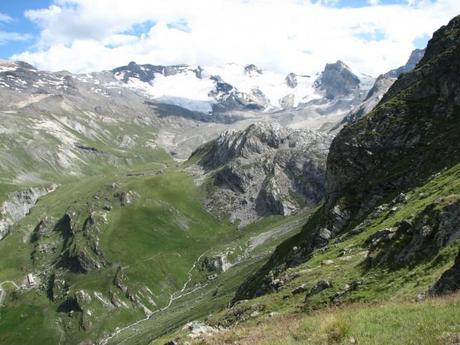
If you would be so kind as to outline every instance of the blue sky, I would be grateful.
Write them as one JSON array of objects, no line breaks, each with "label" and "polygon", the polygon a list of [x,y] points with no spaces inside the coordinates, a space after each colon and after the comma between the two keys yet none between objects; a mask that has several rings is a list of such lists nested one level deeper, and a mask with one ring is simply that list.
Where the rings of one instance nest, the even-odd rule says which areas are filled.
[{"label": "blue sky", "polygon": [[195,0],[68,0],[0,0],[0,59],[22,59],[46,69],[66,69],[79,72],[109,68],[135,60],[140,62],[163,63],[216,64],[226,62],[257,63],[264,68],[283,71],[304,69],[298,72],[309,72],[334,59],[343,59],[353,67],[372,74],[403,63],[412,49],[424,47],[435,29],[460,12],[460,1],[455,0]]},{"label": "blue sky", "polygon": [[39,29],[36,24],[33,23],[23,15],[26,10],[43,8],[49,6],[51,2],[48,0],[0,0],[0,12],[7,15],[13,19],[9,22],[0,24],[0,31],[15,32],[23,34],[27,34],[31,36],[27,41],[21,41],[19,42],[11,41],[0,44],[0,58],[7,58],[14,54],[25,50],[34,43],[34,39],[39,33]]}]

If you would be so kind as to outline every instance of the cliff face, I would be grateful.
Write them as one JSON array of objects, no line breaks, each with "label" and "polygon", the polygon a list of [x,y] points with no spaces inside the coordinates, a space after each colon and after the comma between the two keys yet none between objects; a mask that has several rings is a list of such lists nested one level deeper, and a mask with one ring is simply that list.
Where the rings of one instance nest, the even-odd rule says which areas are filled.
[{"label": "cliff face", "polygon": [[400,193],[409,191],[425,182],[429,177],[443,169],[453,166],[460,162],[460,81],[460,18],[456,17],[448,25],[441,28],[434,34],[420,63],[412,72],[401,75],[385,95],[380,103],[369,115],[355,123],[344,128],[333,141],[327,160],[326,200],[324,205],[309,221],[300,235],[287,241],[279,247],[270,260],[256,275],[239,289],[236,299],[248,298],[267,291],[267,276],[274,276],[285,268],[308,260],[315,249],[327,246],[330,241],[340,235],[353,235],[355,228],[359,224],[380,205],[393,199]]},{"label": "cliff face", "polygon": [[328,157],[326,213],[338,207],[346,213],[349,220],[340,225],[330,218],[328,224],[335,233],[345,230],[350,220],[361,217],[387,195],[413,187],[434,173],[447,166],[451,166],[459,161],[460,153],[460,146],[457,139],[460,133],[460,81],[458,77],[460,70],[460,18],[456,17],[448,26],[442,28],[435,33],[427,48],[426,54],[417,68],[410,73],[403,74],[390,89],[376,109],[367,117],[353,125],[344,128],[334,140]]}]

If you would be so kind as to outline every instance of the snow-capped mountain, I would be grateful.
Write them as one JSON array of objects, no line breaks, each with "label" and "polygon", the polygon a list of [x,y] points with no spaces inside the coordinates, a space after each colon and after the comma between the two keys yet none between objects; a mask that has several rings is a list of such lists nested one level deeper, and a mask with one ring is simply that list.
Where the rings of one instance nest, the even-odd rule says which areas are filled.
[{"label": "snow-capped mountain", "polygon": [[[114,77],[121,85],[141,92],[146,96],[157,102],[175,105],[191,111],[209,114],[233,111],[260,111],[265,112],[303,107],[314,102],[319,103],[322,99],[332,103],[344,99],[351,101],[364,96],[374,81],[369,82],[370,77],[365,76],[362,81],[341,61],[334,64],[328,64],[323,72],[310,75],[300,75],[293,73],[286,75],[262,70],[252,64],[244,66],[232,63],[219,66],[209,66],[205,67],[181,65],[168,66],[148,65],[139,65],[134,62],[111,71]],[[347,107],[348,103],[342,106]]]},{"label": "snow-capped mountain", "polygon": [[[158,145],[179,159],[184,159],[202,143],[214,138],[221,132],[228,129],[243,129],[255,121],[269,122],[275,121],[292,128],[305,129],[318,129],[326,122],[337,122],[363,100],[370,87],[366,76],[356,75],[342,62],[337,70],[332,63],[320,72],[307,75],[292,73],[286,75],[262,70],[254,65],[227,64],[220,66],[203,67],[182,65],[166,66],[129,64],[112,70],[85,74],[74,74],[65,71],[59,72],[42,71],[24,62],[0,61],[0,113],[3,117],[0,127],[0,133],[10,133],[20,147],[29,142],[22,132],[54,133],[59,145],[54,145],[52,150],[36,152],[34,145],[28,143],[31,156],[46,161],[57,159],[56,169],[75,166],[84,150],[80,144],[97,138],[110,147],[119,147],[122,151],[126,145]],[[106,132],[107,123],[118,124],[109,131],[128,127],[139,122],[155,127],[156,139],[150,135],[146,138],[134,133],[123,135]],[[4,144],[4,157],[8,157],[11,145]],[[17,163],[14,159],[9,165],[12,170]],[[85,137],[75,137],[75,131]],[[0,166],[8,164],[5,158]],[[146,128],[148,133],[153,133],[151,129]]]}]

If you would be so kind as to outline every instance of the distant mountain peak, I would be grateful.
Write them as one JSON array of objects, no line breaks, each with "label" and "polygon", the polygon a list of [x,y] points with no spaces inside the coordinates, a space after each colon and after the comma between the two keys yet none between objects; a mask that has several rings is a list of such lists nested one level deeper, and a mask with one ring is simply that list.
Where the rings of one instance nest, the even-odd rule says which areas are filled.
[{"label": "distant mountain peak", "polygon": [[286,84],[291,88],[296,88],[298,84],[297,77],[297,75],[296,74],[291,72],[291,73],[288,74],[285,79],[286,79]]},{"label": "distant mountain peak", "polygon": [[319,78],[315,82],[315,86],[326,93],[326,98],[330,99],[334,99],[341,96],[349,95],[358,90],[359,90],[360,80],[351,70],[347,65],[340,60],[334,63],[327,63]]},{"label": "distant mountain peak", "polygon": [[248,64],[250,65],[246,65],[244,68],[246,74],[251,76],[263,73],[261,69],[259,69],[256,65],[252,64]]}]

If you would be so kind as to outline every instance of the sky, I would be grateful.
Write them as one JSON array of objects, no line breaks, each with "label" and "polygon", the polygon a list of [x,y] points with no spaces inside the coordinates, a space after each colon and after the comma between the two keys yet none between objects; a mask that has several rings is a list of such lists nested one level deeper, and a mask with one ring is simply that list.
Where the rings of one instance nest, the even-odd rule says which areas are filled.
[{"label": "sky", "polygon": [[76,0],[0,0],[0,59],[25,60],[41,69],[56,71],[63,70],[80,73],[110,69],[131,62],[157,64],[219,65],[230,62],[246,65],[252,63],[263,69],[284,73],[313,73],[321,70],[327,62],[343,61],[355,71],[375,76],[404,64],[413,49],[425,47],[433,32],[460,13],[460,0]]}]

